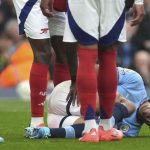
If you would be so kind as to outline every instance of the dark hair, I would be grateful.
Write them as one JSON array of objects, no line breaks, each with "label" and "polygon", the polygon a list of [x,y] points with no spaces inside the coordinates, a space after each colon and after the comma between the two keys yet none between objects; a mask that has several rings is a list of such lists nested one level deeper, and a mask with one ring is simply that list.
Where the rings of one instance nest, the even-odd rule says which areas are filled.
[{"label": "dark hair", "polygon": [[[143,102],[143,103],[140,105],[140,107],[138,108],[138,110],[137,110],[138,112],[137,112],[137,118],[140,123],[144,123],[147,124],[148,126],[150,126],[150,116],[148,117],[146,115],[144,115],[144,112],[139,110],[141,110],[140,108],[141,108],[142,105],[146,102],[149,102],[150,103],[150,99],[147,100]],[[144,109],[145,110],[149,108]],[[142,109],[143,110],[143,109]]]}]

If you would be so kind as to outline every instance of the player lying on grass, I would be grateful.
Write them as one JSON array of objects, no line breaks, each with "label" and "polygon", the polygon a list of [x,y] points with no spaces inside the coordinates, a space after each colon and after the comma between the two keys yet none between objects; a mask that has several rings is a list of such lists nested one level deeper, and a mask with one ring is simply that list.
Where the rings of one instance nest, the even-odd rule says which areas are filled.
[{"label": "player lying on grass", "polygon": [[[150,125],[150,100],[148,100],[143,81],[140,75],[135,71],[119,67],[118,68],[118,84],[117,89],[119,94],[117,94],[116,101],[112,119],[113,124],[119,129],[123,130],[125,136],[138,136],[140,130],[143,123]],[[49,99],[48,106],[48,127],[38,128],[26,128],[26,133],[27,137],[32,138],[49,138],[47,137],[54,138],[58,137],[61,138],[76,138],[81,136],[84,128],[84,123],[82,118],[80,115],[80,107],[76,102],[73,106],[70,101],[66,103],[66,98],[68,94],[70,85],[70,81],[66,81],[56,86],[51,94]],[[99,119],[96,120],[99,122]]]}]

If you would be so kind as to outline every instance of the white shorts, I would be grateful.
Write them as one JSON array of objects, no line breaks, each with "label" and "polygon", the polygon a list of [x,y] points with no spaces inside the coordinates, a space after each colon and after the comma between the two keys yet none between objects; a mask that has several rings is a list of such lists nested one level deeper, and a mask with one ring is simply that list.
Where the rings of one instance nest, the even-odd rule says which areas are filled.
[{"label": "white shorts", "polygon": [[65,126],[71,125],[81,116],[80,111],[80,105],[79,107],[76,103],[74,106],[69,102],[66,101],[67,96],[69,92],[71,81],[69,80],[70,81],[65,81],[57,85],[52,92],[49,98],[48,99],[48,114],[47,123],[50,128],[64,127]]},{"label": "white shorts", "polygon": [[64,116],[53,114],[48,114],[47,123],[48,127],[51,128],[59,128],[69,126],[74,124],[76,120],[80,118],[80,116]]},{"label": "white shorts", "polygon": [[66,22],[66,16],[65,12],[59,12],[54,10],[53,15],[53,17],[51,18],[49,18],[49,22],[50,36],[55,36],[53,35],[62,36],[64,35],[65,26]]},{"label": "white shorts", "polygon": [[126,40],[125,16],[125,0],[68,0],[68,5],[69,7],[67,15],[67,21],[64,36],[64,41],[67,42],[74,42],[78,41],[83,44],[94,44],[98,42],[102,45],[108,45],[113,43],[117,41],[125,42]]},{"label": "white shorts", "polygon": [[[50,38],[49,28],[48,23],[48,18],[43,15],[41,10],[40,8],[40,4],[41,0],[13,0],[13,1],[16,11],[19,27],[19,32],[20,34],[24,34],[25,33],[27,37],[29,37],[33,39],[41,39]],[[65,19],[65,14],[60,12],[60,13],[57,14],[56,10],[54,13],[55,19],[51,19],[52,22],[54,20],[53,24],[57,23],[56,24],[60,23],[59,27],[61,28],[56,33],[56,29],[51,29],[53,36],[55,31],[57,36],[59,34],[63,36],[64,30],[65,23],[64,25]],[[62,16],[60,17],[56,17],[60,15]],[[57,18],[58,18],[58,21],[55,21]],[[53,25],[52,28],[54,28],[55,25]],[[58,26],[57,24],[56,26]],[[51,28],[51,26],[49,27]],[[60,19],[61,18],[61,21]]]}]

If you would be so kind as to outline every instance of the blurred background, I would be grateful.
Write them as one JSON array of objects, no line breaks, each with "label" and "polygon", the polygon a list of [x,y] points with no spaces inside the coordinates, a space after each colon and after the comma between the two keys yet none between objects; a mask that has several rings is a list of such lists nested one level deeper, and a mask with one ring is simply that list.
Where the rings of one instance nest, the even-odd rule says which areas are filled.
[{"label": "blurred background", "polygon": [[[24,36],[18,36],[18,27],[15,10],[13,5],[12,0],[0,0],[0,99],[6,99],[10,98],[14,99],[19,98],[25,99],[29,99],[27,94],[28,92],[29,85],[28,83],[31,64],[32,64],[33,56],[31,48],[28,42]],[[138,72],[143,78],[148,95],[150,96],[150,0],[145,0],[145,8],[146,14],[141,24],[135,27],[131,27],[130,25],[132,10],[127,13],[127,42],[123,44],[120,44],[118,51],[118,56],[117,65],[120,66],[130,68]],[[50,66],[50,72],[52,72],[53,65]],[[25,92],[24,89],[28,89]]]}]

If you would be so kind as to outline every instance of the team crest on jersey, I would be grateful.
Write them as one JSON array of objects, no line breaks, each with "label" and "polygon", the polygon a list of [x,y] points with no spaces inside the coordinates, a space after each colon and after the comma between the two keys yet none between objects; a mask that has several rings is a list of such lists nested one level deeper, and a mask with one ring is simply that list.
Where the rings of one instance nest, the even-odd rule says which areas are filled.
[{"label": "team crest on jersey", "polygon": [[128,124],[121,124],[119,128],[123,133],[124,133],[128,132],[130,128]]}]

